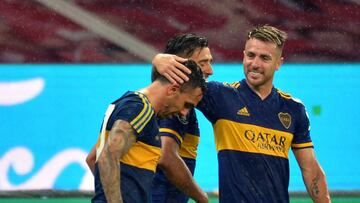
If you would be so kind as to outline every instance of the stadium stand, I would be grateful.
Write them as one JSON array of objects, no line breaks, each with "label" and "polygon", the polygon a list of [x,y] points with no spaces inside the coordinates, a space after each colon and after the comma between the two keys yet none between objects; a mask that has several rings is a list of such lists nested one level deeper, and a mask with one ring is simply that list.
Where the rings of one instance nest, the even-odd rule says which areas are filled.
[{"label": "stadium stand", "polygon": [[[188,0],[178,1],[155,0],[151,1],[133,0],[129,1],[117,0],[73,0],[74,3],[83,9],[128,33],[158,51],[162,49],[168,38],[177,33],[190,32],[204,35],[209,38],[215,61],[220,62],[242,62],[243,32],[253,25],[262,24],[271,24],[287,31],[290,36],[284,51],[287,62],[311,63],[320,62],[360,62],[360,39],[360,2],[350,0],[330,0],[326,1],[318,0],[271,0],[266,2],[258,0],[225,0],[221,2],[206,0],[192,1]],[[146,60],[88,30],[35,0],[26,1],[20,0],[1,0],[0,5],[0,63],[128,63],[147,62]]]}]

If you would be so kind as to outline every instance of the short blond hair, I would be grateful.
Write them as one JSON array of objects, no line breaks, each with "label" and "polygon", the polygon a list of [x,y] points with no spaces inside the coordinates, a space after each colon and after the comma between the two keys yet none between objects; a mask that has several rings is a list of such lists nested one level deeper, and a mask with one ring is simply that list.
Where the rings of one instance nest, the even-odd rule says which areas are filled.
[{"label": "short blond hair", "polygon": [[277,45],[277,47],[281,50],[283,49],[285,41],[286,41],[287,37],[287,36],[286,32],[283,31],[271,26],[267,25],[262,25],[264,26],[258,26],[249,31],[247,36],[248,38],[247,39],[255,38],[256,39],[266,42],[272,42]]}]

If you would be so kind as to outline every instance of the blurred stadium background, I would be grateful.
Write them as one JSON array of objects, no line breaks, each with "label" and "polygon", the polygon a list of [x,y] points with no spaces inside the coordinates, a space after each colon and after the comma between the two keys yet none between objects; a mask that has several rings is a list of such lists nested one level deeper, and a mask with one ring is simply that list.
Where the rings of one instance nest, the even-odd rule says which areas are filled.
[{"label": "blurred stadium background", "polygon": [[[155,0],[63,0],[57,1],[45,0],[0,0],[0,61],[6,63],[127,63],[148,62],[141,55],[128,50],[129,43],[126,39],[125,32],[150,50],[162,50],[167,40],[176,33],[185,32],[191,32],[207,36],[210,41],[213,54],[216,62],[242,62],[242,51],[241,47],[244,43],[243,35],[249,27],[259,24],[270,24],[278,27],[288,32],[289,36],[284,52],[288,62],[304,63],[319,62],[355,62],[360,61],[359,49],[360,45],[359,38],[360,5],[358,0],[271,0],[267,1],[255,0],[226,0],[222,1],[200,0],[196,1],[190,0],[179,1]],[[101,19],[107,27],[97,21]],[[109,35],[114,35],[113,39],[109,39]]]},{"label": "blurred stadium background", "polygon": [[[333,202],[360,202],[360,149],[359,127],[360,107],[356,104],[360,97],[360,0],[226,0],[222,1],[200,0],[167,1],[159,0],[0,0],[0,132],[3,140],[0,144],[0,202],[89,202],[93,189],[92,177],[85,164],[85,156],[96,140],[103,114],[107,104],[128,89],[136,89],[150,83],[150,61],[154,54],[161,51],[169,38],[178,33],[190,32],[207,36],[215,62],[214,66],[215,74],[210,80],[233,81],[243,78],[241,65],[245,31],[257,24],[271,24],[284,30],[290,35],[284,50],[286,64],[277,74],[276,85],[281,89],[301,98],[307,107],[312,125],[312,136],[319,160],[326,172]],[[216,154],[210,124],[200,116],[202,138],[200,146],[196,178],[202,187],[213,196],[212,202],[216,202],[217,178]],[[291,179],[289,188],[292,202],[309,202],[296,162],[291,156]]]}]

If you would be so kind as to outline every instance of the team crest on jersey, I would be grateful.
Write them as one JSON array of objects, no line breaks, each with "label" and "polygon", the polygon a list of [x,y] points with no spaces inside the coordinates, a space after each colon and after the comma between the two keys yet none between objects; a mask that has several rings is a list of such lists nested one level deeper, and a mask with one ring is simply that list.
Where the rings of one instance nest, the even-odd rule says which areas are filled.
[{"label": "team crest on jersey", "polygon": [[178,120],[183,124],[185,125],[188,124],[187,116],[185,116],[177,115]]},{"label": "team crest on jersey", "polygon": [[283,126],[287,129],[290,127],[291,123],[291,115],[289,113],[285,113],[282,112],[278,113],[278,115],[279,119]]}]

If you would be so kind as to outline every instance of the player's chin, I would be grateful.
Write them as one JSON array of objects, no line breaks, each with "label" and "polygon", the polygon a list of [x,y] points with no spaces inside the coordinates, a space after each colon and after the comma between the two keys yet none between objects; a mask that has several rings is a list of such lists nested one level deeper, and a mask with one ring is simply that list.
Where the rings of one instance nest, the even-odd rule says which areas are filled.
[{"label": "player's chin", "polygon": [[259,77],[254,77],[256,78],[252,77],[247,77],[247,79],[248,83],[252,85],[253,86],[258,86],[262,84],[263,83],[263,79]]}]

